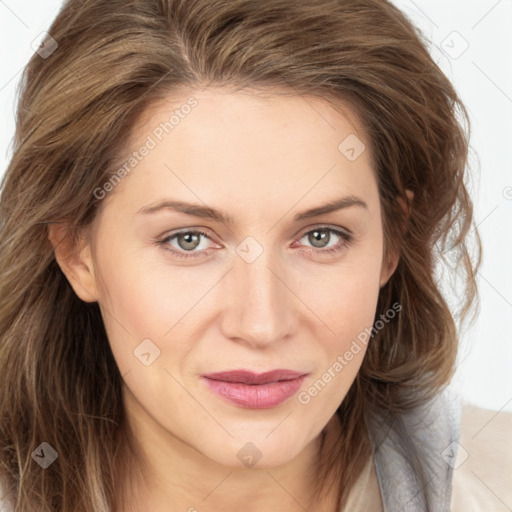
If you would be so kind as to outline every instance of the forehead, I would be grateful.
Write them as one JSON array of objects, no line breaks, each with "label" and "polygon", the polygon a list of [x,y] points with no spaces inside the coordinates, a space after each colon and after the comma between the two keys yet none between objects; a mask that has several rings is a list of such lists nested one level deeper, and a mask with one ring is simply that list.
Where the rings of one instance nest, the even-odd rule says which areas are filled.
[{"label": "forehead", "polygon": [[[367,138],[363,127],[351,105],[344,101],[330,102],[325,98],[303,94],[299,95],[283,89],[247,89],[235,90],[225,87],[209,87],[205,89],[171,94],[152,103],[142,114],[132,128],[128,142],[131,146],[143,135],[152,134],[160,141],[170,134],[191,134],[195,137],[210,139],[221,130],[223,139],[229,130],[232,136],[252,134],[256,135],[255,131],[260,129],[271,133],[270,137],[279,132],[297,137],[301,135],[324,138],[327,132],[339,135],[354,133],[362,140]],[[265,135],[260,130],[258,137]]]},{"label": "forehead", "polygon": [[[232,147],[231,155],[238,151],[241,156],[244,148],[258,149],[258,143],[265,143],[265,147],[259,146],[260,152],[270,152],[270,157],[295,145],[294,154],[298,155],[314,147],[313,157],[324,150],[336,154],[343,149],[337,146],[349,135],[359,138],[359,150],[363,143],[369,151],[369,141],[364,129],[353,109],[347,102],[339,100],[335,105],[326,99],[308,95],[298,95],[283,89],[247,89],[235,90],[225,87],[209,87],[205,89],[171,94],[154,102],[145,110],[132,127],[124,149],[125,154],[136,148],[148,138],[152,138],[157,146],[176,152],[181,146],[185,151],[184,143],[194,143],[195,149],[210,149],[223,148],[233,142],[238,142],[238,147]],[[222,151],[215,151],[217,157]]]},{"label": "forehead", "polygon": [[178,95],[173,94],[152,104],[133,126],[120,160],[125,161],[146,147],[143,158],[139,156],[133,171],[116,186],[115,195],[121,194],[135,208],[166,195],[209,204],[230,204],[234,207],[262,207],[261,213],[270,209],[289,209],[300,202],[300,206],[339,197],[341,193],[375,195],[376,184],[369,154],[369,141],[353,110],[346,104],[341,104],[342,113],[325,100],[311,96],[302,96],[271,91],[251,90],[234,91],[222,88],[208,88]]}]

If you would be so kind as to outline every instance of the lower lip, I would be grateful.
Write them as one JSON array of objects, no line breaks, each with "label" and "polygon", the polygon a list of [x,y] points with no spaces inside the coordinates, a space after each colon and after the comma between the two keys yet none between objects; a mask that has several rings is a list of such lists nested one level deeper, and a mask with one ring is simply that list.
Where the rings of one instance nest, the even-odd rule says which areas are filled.
[{"label": "lower lip", "polygon": [[275,407],[294,395],[298,391],[301,386],[303,381],[306,376],[304,375],[297,378],[293,379],[265,384],[253,385],[216,380],[205,378],[204,379],[211,390],[232,403],[242,407],[254,409],[263,409]]}]

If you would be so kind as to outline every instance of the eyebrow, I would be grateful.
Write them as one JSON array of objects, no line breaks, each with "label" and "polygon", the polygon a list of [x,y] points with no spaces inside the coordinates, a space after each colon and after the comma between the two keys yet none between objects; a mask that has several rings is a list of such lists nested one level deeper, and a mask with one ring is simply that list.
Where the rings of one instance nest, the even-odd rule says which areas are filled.
[{"label": "eyebrow", "polygon": [[[227,214],[214,208],[199,204],[169,199],[165,199],[154,204],[143,207],[137,211],[137,214],[152,214],[164,210],[170,210],[192,216],[211,220],[230,225],[234,225],[234,219]],[[333,200],[323,205],[318,206],[299,213],[294,216],[293,221],[296,222],[340,210],[355,206],[363,208],[369,211],[367,203],[359,197],[352,195]]]}]

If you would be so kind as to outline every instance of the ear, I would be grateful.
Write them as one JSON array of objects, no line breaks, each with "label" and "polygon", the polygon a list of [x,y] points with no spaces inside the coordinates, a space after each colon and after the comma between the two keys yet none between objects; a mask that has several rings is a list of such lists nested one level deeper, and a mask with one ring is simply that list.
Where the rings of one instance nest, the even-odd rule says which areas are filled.
[{"label": "ear", "polygon": [[[388,259],[387,264],[383,264],[381,271],[379,286],[381,288],[386,284],[396,269],[398,265],[400,255],[394,251],[392,251]],[[404,211],[405,215],[405,220],[407,220],[410,214],[410,209],[409,211],[405,202],[402,197],[397,197],[398,202]],[[410,202],[412,203],[414,197],[414,193],[410,190],[406,189],[406,194]],[[403,229],[404,233],[406,230],[406,226]]]},{"label": "ear", "polygon": [[96,280],[92,258],[92,253],[90,244],[86,236],[81,236],[78,241],[71,238],[67,223],[53,223],[48,226],[48,238],[53,245],[56,261],[78,297],[85,302],[96,302],[98,299]]}]

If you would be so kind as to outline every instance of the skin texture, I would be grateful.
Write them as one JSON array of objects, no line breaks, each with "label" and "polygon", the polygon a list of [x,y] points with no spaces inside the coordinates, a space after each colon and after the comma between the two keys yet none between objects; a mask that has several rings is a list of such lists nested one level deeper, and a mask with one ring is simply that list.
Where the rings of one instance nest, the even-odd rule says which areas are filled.
[{"label": "skin texture", "polygon": [[[310,97],[265,95],[211,88],[171,97],[152,106],[133,129],[125,155],[141,147],[155,128],[193,95],[198,105],[138,163],[136,168],[102,199],[102,211],[78,246],[64,243],[65,227],[54,224],[49,230],[60,266],[81,300],[99,302],[111,346],[124,381],[124,400],[129,421],[144,455],[147,483],[133,485],[129,500],[135,510],[246,510],[302,510],[309,498],[321,430],[333,436],[338,425],[333,415],[356,376],[365,352],[364,347],[308,404],[300,404],[295,395],[274,408],[254,410],[232,405],[211,392],[201,378],[201,374],[240,368],[261,372],[282,367],[308,373],[300,391],[306,390],[346,352],[359,333],[372,326],[379,292],[396,267],[397,258],[384,265],[382,227],[377,183],[371,166],[368,141],[353,114],[349,121],[327,103]],[[233,226],[168,210],[152,214],[137,214],[138,210],[166,198],[197,203],[220,209],[234,218]],[[191,250],[203,255],[186,259],[170,255],[158,241],[185,229],[206,231],[210,237]],[[364,200],[369,208],[354,206],[294,223],[293,215],[350,194]],[[331,231],[329,239],[315,247],[311,231],[324,224],[354,234],[350,245]],[[337,147],[350,134],[355,134],[368,148],[352,162]],[[133,352],[147,338],[159,348],[160,354],[149,366],[143,365]],[[236,455],[248,442],[256,446],[261,456],[255,467],[246,467]],[[263,252],[249,264],[236,250],[246,246],[253,255],[259,246]],[[187,243],[175,237],[167,246],[186,253]],[[342,248],[333,254],[320,254],[324,246]],[[326,502],[318,510],[337,510]]]}]

